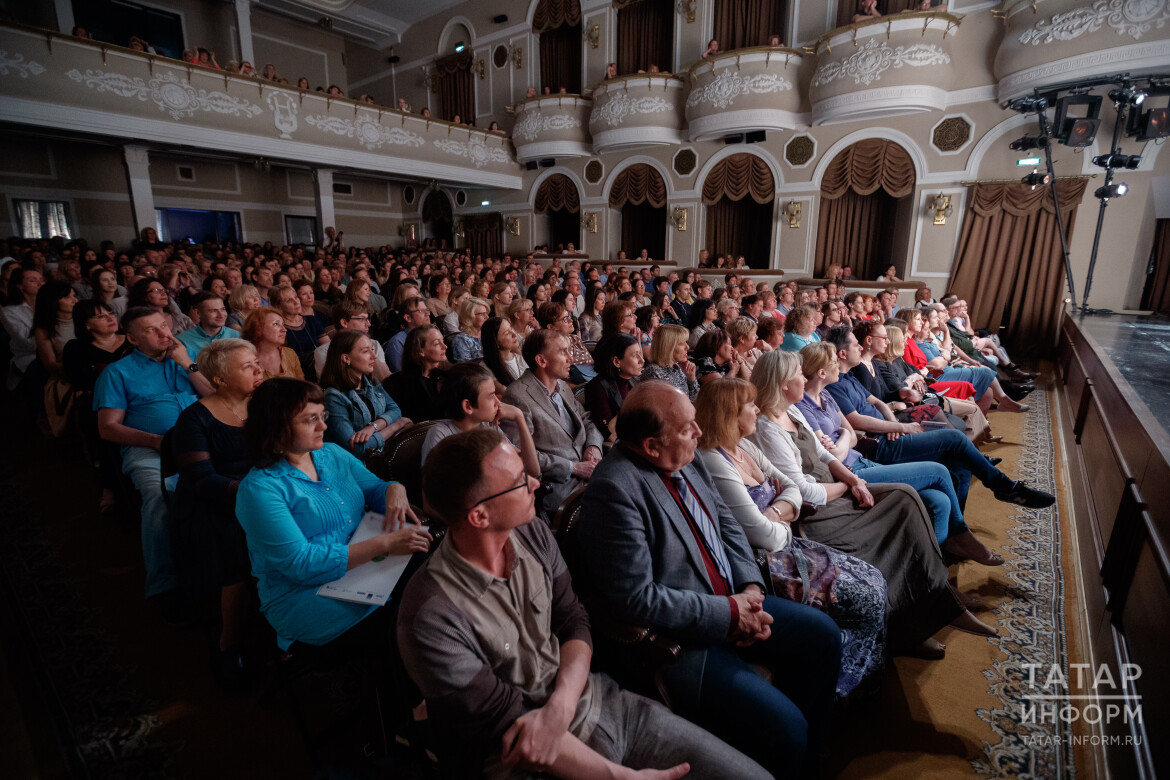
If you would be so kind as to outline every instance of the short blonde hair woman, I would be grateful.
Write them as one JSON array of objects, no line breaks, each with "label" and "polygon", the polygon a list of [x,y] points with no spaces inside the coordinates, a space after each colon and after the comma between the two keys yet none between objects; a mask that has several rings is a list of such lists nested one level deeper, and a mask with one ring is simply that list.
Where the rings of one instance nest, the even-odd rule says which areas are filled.
[{"label": "short blonde hair woman", "polygon": [[660,324],[653,334],[649,360],[645,363],[639,381],[655,380],[667,382],[684,393],[693,401],[697,395],[699,390],[695,364],[688,359],[687,342],[689,334],[686,328],[678,325]]},{"label": "short blonde hair woman", "polygon": [[481,327],[491,315],[491,305],[483,298],[472,296],[460,303],[458,309],[460,331],[455,334],[451,342],[451,350],[454,361],[461,362],[482,358]]}]

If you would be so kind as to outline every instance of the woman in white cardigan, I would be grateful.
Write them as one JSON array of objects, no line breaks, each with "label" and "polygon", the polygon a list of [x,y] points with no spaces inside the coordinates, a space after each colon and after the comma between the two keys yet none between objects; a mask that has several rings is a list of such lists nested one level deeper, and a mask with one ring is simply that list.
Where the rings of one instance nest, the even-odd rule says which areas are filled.
[{"label": "woman in white cardigan", "polygon": [[846,698],[866,682],[864,690],[876,682],[884,659],[886,603],[886,587],[879,570],[865,562],[824,545],[795,536],[792,524],[797,521],[802,503],[797,486],[773,466],[745,436],[754,431],[758,410],[754,403],[755,391],[751,384],[739,378],[721,378],[703,386],[696,401],[696,420],[702,431],[699,452],[723,501],[743,528],[752,547],[764,550],[775,595],[816,607],[831,616],[842,631],[842,660],[837,685],[837,696]]}]

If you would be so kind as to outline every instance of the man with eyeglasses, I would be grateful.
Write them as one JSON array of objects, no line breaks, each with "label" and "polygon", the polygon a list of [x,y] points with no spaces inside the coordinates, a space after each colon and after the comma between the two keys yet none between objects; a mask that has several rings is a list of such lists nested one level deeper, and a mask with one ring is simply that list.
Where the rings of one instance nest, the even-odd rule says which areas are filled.
[{"label": "man with eyeglasses", "polygon": [[[343,300],[333,307],[331,315],[338,329],[356,330],[368,335],[371,324],[371,317],[365,304],[357,300]],[[380,384],[392,373],[387,363],[386,355],[381,344],[371,338],[375,354],[375,365],[372,380]],[[327,342],[315,348],[313,358],[317,377],[321,375],[325,364],[330,344]]]},{"label": "man with eyeglasses", "polygon": [[402,322],[401,329],[388,340],[385,345],[385,352],[391,371],[400,371],[402,367],[402,354],[406,339],[412,328],[431,323],[430,310],[423,298],[414,295],[402,302],[398,309]]},{"label": "man with eyeglasses", "polygon": [[592,645],[587,614],[572,589],[571,578],[552,533],[543,522],[534,522],[536,480],[527,475],[519,453],[496,431],[480,429],[446,438],[432,450],[423,469],[422,483],[426,506],[447,523],[447,538],[407,584],[398,616],[398,644],[405,666],[427,701],[428,715],[445,734],[458,734],[460,739],[443,741],[452,751],[462,751],[459,775],[503,778],[543,773],[555,777],[634,777],[639,769],[660,769],[662,778],[679,778],[690,768],[694,777],[767,778],[761,767],[703,730],[670,713],[664,706],[620,689],[606,674],[590,673]]}]

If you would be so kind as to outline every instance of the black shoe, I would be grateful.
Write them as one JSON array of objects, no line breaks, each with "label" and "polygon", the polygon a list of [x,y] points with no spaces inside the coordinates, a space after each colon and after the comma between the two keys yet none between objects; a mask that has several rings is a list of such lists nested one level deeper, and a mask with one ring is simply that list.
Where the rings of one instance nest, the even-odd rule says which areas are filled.
[{"label": "black shoe", "polygon": [[1000,457],[988,457],[989,463],[993,466],[997,466],[1004,460]]},{"label": "black shoe", "polygon": [[1009,503],[1013,503],[1026,508],[1043,508],[1051,506],[1055,501],[1055,496],[1043,491],[1028,487],[1023,481],[1016,481],[1008,491],[994,494],[997,500]]},{"label": "black shoe", "polygon": [[1030,385],[1021,385],[1012,383],[1008,383],[1002,386],[1006,395],[1014,401],[1020,402],[1036,389]]}]

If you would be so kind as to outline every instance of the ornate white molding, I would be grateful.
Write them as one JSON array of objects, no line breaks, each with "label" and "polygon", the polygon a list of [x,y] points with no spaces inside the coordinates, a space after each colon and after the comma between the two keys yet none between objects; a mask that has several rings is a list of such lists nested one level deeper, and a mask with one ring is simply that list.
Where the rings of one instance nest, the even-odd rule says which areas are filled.
[{"label": "ornate white molding", "polygon": [[1167,0],[1097,0],[1090,5],[1053,15],[1032,25],[1017,36],[1020,43],[1033,46],[1075,39],[1085,34],[1096,32],[1107,24],[1115,30],[1118,35],[1127,35],[1137,40],[1154,28],[1162,29],[1170,18],[1170,8]]},{"label": "ornate white molding", "polygon": [[37,62],[32,60],[26,60],[22,54],[16,53],[10,56],[7,51],[0,51],[0,75],[7,76],[12,70],[22,78],[26,78],[30,75],[37,76],[45,72],[45,68]]},{"label": "ornate white molding", "polygon": [[1157,68],[1164,68],[1170,54],[1170,40],[1160,40],[1092,51],[1035,66],[1007,75],[998,82],[997,101],[1010,100],[1047,83],[1069,81],[1100,76],[1106,73],[1121,69],[1137,74]]},{"label": "ornate white molding", "polygon": [[435,140],[434,145],[445,153],[467,158],[477,168],[481,168],[490,163],[506,163],[511,161],[511,156],[502,148],[490,148],[480,139],[473,137],[466,141],[458,141],[450,139],[440,140]]},{"label": "ornate white molding", "polygon": [[151,78],[149,82],[137,77],[129,77],[122,74],[89,69],[83,74],[74,69],[65,74],[69,79],[101,92],[107,92],[128,98],[135,98],[143,102],[150,100],[176,120],[194,115],[195,111],[205,111],[245,118],[252,118],[262,113],[262,109],[246,100],[218,91],[193,88],[188,81],[168,72],[161,73]]},{"label": "ornate white molding", "polygon": [[880,80],[882,73],[892,68],[899,69],[905,66],[916,67],[947,65],[951,64],[951,57],[936,44],[919,43],[892,47],[886,42],[871,37],[853,53],[838,62],[828,62],[819,66],[811,83],[812,87],[824,86],[838,79],[853,78],[854,84],[867,86]]},{"label": "ornate white molding", "polygon": [[266,101],[273,114],[274,127],[279,131],[281,138],[291,139],[291,134],[297,130],[299,125],[298,118],[298,103],[291,95],[281,92],[272,92],[267,96]]},{"label": "ornate white molding", "polygon": [[565,114],[547,114],[536,111],[527,111],[514,126],[512,132],[513,138],[522,141],[534,141],[541,132],[565,130],[582,127],[582,121],[577,117]]},{"label": "ornate white molding", "polygon": [[370,150],[378,149],[387,144],[407,146],[417,148],[425,145],[425,138],[402,128],[388,128],[365,116],[359,116],[352,120],[326,115],[309,115],[305,120],[307,124],[323,131],[357,140],[361,145]]},{"label": "ornate white molding", "polygon": [[911,114],[944,109],[946,104],[947,91],[926,85],[909,85],[896,87],[874,88],[844,94],[816,102],[812,107],[812,121],[814,125]]},{"label": "ornate white molding", "polygon": [[769,94],[793,89],[793,84],[781,76],[770,73],[762,73],[746,76],[730,68],[722,70],[709,82],[701,88],[692,91],[686,102],[688,110],[702,103],[713,105],[716,109],[724,109],[731,105],[737,96],[752,94]]},{"label": "ornate white molding", "polygon": [[617,92],[599,107],[595,107],[591,115],[591,122],[596,121],[612,127],[620,126],[628,117],[638,114],[647,114],[667,112],[673,111],[674,107],[672,103],[664,98],[657,96],[646,96],[631,98],[624,92]]}]

